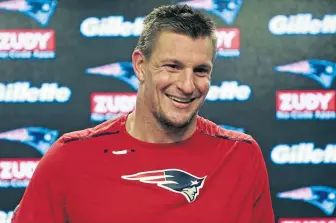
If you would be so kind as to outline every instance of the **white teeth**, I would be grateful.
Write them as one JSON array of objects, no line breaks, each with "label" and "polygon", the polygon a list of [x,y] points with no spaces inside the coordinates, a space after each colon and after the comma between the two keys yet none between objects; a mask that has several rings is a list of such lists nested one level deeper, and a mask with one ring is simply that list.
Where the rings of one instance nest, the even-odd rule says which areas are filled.
[{"label": "white teeth", "polygon": [[184,103],[188,103],[192,101],[194,99],[181,99],[168,95],[167,95],[169,98],[177,102]]}]

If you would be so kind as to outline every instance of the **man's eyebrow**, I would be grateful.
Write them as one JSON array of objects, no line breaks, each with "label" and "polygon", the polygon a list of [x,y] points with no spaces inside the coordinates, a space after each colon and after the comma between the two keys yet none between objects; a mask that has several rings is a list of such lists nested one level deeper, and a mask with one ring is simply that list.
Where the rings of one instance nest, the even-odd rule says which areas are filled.
[{"label": "man's eyebrow", "polygon": [[[170,63],[168,62],[175,64],[183,66],[183,63],[181,61],[174,59],[164,59],[166,60],[162,60],[161,63]],[[198,65],[194,67],[196,68],[202,68],[211,69],[212,67],[212,65],[208,63],[205,63],[201,64]]]},{"label": "man's eyebrow", "polygon": [[164,59],[166,60],[162,60],[161,63],[172,63],[180,65],[183,65],[183,63],[175,59]]},{"label": "man's eyebrow", "polygon": [[205,63],[206,64],[201,64],[195,67],[198,68],[202,68],[209,69],[209,70],[213,67],[209,64]]}]

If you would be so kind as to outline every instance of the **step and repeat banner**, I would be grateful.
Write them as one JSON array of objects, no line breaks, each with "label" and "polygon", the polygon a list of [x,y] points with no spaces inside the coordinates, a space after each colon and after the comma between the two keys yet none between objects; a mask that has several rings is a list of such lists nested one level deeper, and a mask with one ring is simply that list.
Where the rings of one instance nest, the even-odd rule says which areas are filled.
[{"label": "step and repeat banner", "polygon": [[336,223],[336,34],[336,0],[330,0],[222,0],[171,1],[167,0],[106,0],[84,1],[30,0],[0,0],[0,222],[8,222],[13,210],[21,198],[38,162],[54,141],[64,133],[94,126],[104,121],[132,111],[135,105],[138,82],[131,65],[131,55],[141,31],[144,18],[153,8],[166,4],[186,4],[204,11],[213,17],[217,24],[217,55],[210,90],[200,114],[225,128],[247,133],[255,137],[262,149],[269,172],[272,198],[277,223]]}]

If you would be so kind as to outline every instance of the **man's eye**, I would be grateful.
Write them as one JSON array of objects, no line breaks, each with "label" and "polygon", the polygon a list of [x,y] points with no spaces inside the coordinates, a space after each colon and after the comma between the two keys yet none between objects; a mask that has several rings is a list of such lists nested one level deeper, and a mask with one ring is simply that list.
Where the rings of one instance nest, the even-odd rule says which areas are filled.
[{"label": "man's eye", "polygon": [[178,66],[174,64],[167,64],[169,65],[165,65],[167,66],[174,69],[178,69]]},{"label": "man's eye", "polygon": [[206,69],[202,68],[198,68],[194,70],[197,74],[206,75],[210,72]]}]

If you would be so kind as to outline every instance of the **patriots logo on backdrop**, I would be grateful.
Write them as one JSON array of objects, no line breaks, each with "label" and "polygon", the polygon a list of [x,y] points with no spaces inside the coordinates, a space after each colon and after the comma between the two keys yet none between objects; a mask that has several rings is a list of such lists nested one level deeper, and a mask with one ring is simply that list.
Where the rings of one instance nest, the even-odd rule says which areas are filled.
[{"label": "patriots logo on backdrop", "polygon": [[141,172],[135,174],[122,176],[121,178],[127,180],[134,180],[142,182],[142,183],[155,184],[160,187],[170,191],[176,193],[182,194],[187,200],[190,203],[194,201],[200,193],[200,189],[203,187],[206,176],[202,177],[197,177],[193,175],[182,170],[176,169],[166,169],[164,170],[160,170]]},{"label": "patriots logo on backdrop", "polygon": [[300,61],[293,63],[285,65],[275,66],[275,70],[279,72],[286,72],[288,73],[302,75],[312,79],[316,81],[320,84],[325,88],[330,88],[332,85],[333,81],[336,76],[336,63],[331,62],[323,60],[303,60],[305,61]]},{"label": "patriots logo on backdrop", "polygon": [[96,67],[90,68],[89,67],[86,71],[87,74],[94,75],[108,76],[111,77],[118,79],[126,83],[131,86],[134,90],[137,90],[139,86],[139,81],[134,71],[132,62],[117,62],[119,63],[114,63]]},{"label": "patriots logo on backdrop", "polygon": [[57,0],[8,0],[10,1],[6,1],[0,2],[0,10],[3,10],[14,11],[22,13],[30,17],[40,24],[42,26],[46,26],[48,23],[55,10],[57,4]]},{"label": "patriots logo on backdrop", "polygon": [[226,23],[230,25],[234,22],[243,4],[243,0],[193,0],[189,1],[185,1],[177,3],[178,4],[184,4],[197,9],[202,9],[214,14],[218,16]]},{"label": "patriots logo on backdrop", "polygon": [[305,202],[309,203],[317,207],[325,213],[326,215],[331,216],[334,212],[336,205],[336,189],[330,187],[322,186],[312,186],[310,187],[306,187],[293,190],[279,193],[278,192],[277,197],[282,199],[301,200]]},{"label": "patriots logo on backdrop", "polygon": [[24,144],[28,145],[34,148],[44,155],[51,146],[56,140],[58,136],[59,132],[55,130],[51,130],[46,128],[40,127],[25,127],[27,128],[22,128],[4,132],[0,133],[0,140],[4,140],[20,142]]}]

